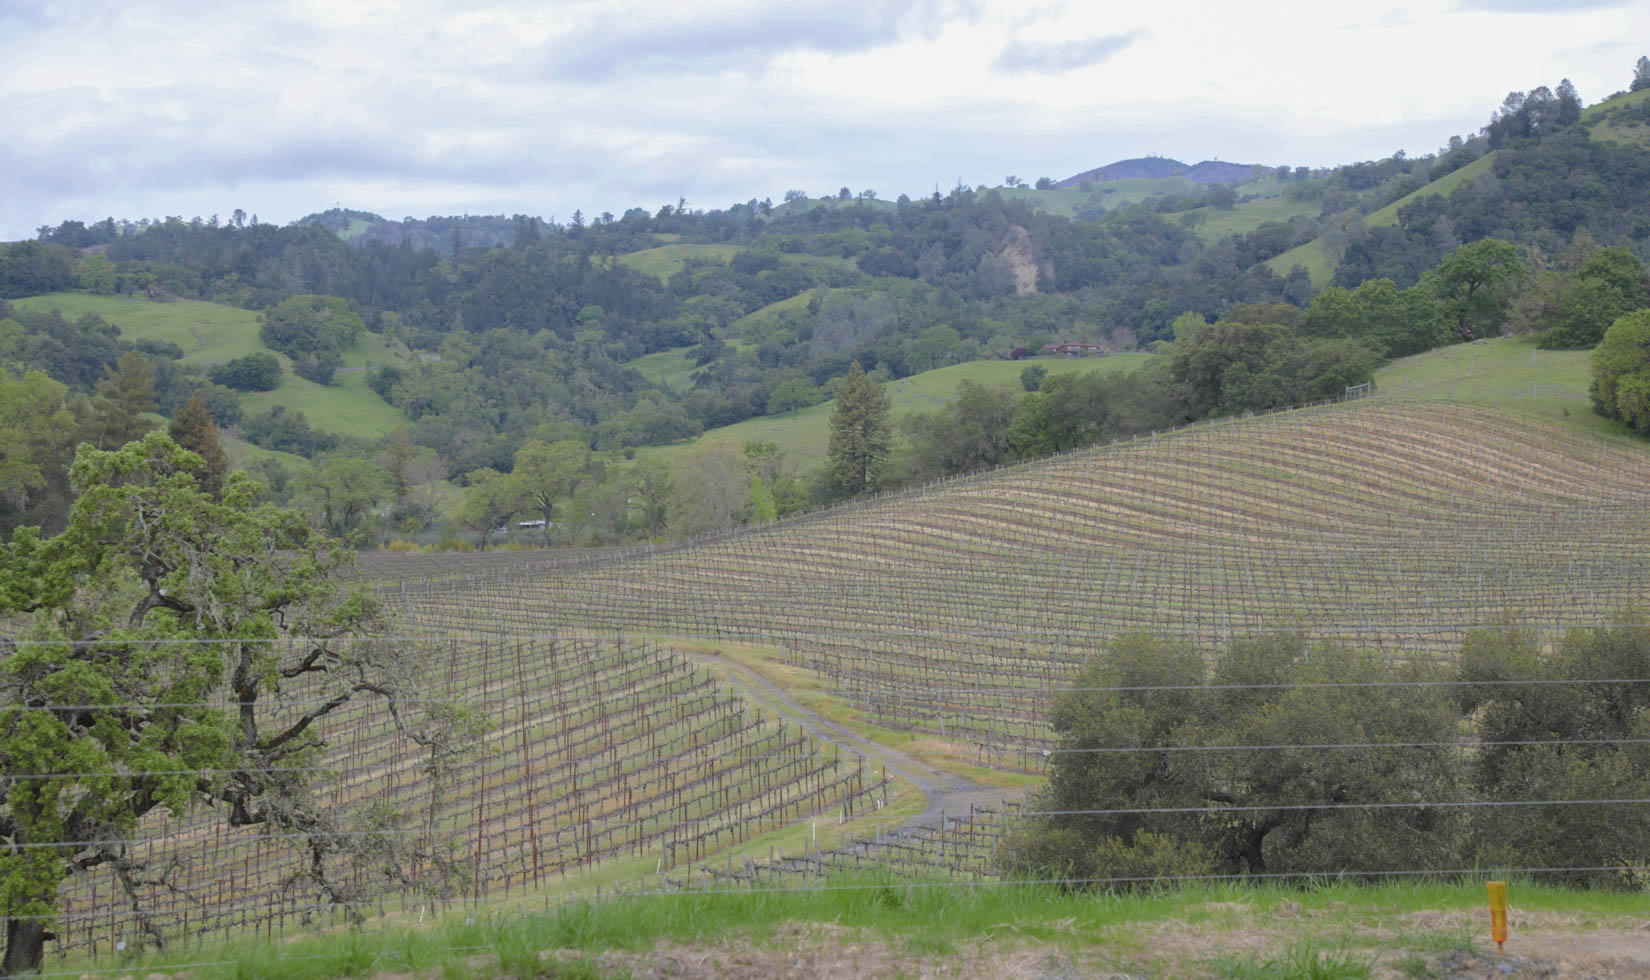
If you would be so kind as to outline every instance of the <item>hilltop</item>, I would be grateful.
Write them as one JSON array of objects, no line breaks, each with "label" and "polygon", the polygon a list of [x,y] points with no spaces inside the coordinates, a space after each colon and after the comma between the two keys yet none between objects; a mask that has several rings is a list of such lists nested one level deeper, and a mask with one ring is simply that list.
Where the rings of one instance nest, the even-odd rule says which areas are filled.
[{"label": "hilltop", "polygon": [[1191,165],[1169,158],[1159,157],[1144,157],[1119,161],[1083,172],[1056,182],[1055,186],[1061,188],[1076,187],[1082,184],[1129,179],[1161,179],[1180,177],[1202,184],[1221,183],[1234,183],[1270,172],[1273,168],[1258,164],[1248,165],[1209,160]]},{"label": "hilltop", "polygon": [[[356,455],[372,455],[396,431],[461,484],[478,472],[510,472],[525,445],[576,442],[593,453],[587,480],[568,493],[593,520],[563,538],[605,544],[673,531],[614,502],[634,500],[632,466],[712,443],[778,445],[797,483],[782,510],[825,501],[833,491],[814,478],[836,383],[856,364],[896,396],[896,417],[942,410],[965,378],[1015,386],[1014,351],[1066,340],[1117,354],[1103,369],[1150,364],[1105,388],[1133,404],[1092,427],[1107,438],[1322,398],[1369,380],[1385,361],[1515,330],[1534,335],[1556,326],[1561,297],[1590,253],[1607,246],[1626,271],[1620,309],[1600,307],[1583,340],[1644,301],[1628,267],[1650,253],[1650,158],[1645,92],[1621,94],[1584,110],[1573,89],[1538,89],[1495,110],[1485,131],[1414,159],[1400,154],[1319,171],[1141,157],[1095,169],[1093,181],[1021,181],[890,200],[871,187],[698,209],[683,201],[555,222],[519,214],[392,220],[375,211],[332,208],[286,228],[241,221],[69,222],[0,253],[0,289],[31,315],[61,305],[67,321],[18,323],[31,338],[116,327],[123,337],[72,363],[43,340],[7,345],[17,369],[43,368],[86,397],[125,348],[162,358],[177,344],[176,364],[160,371],[169,411],[201,385],[218,354],[261,351],[247,323],[289,298],[317,292],[359,315],[365,331],[330,383],[235,399],[247,409],[299,409]],[[1445,261],[1505,240],[1508,280],[1484,309],[1461,310],[1449,290],[1463,272]],[[445,533],[431,511],[401,501],[361,518],[381,541],[395,528],[430,541]],[[1246,334],[1202,373],[1183,354],[1203,324]],[[1587,414],[1582,370],[1552,413]],[[890,480],[933,475],[926,464],[889,468]],[[444,531],[492,531],[450,513]],[[313,458],[330,439],[288,442]],[[198,313],[217,333],[208,338],[188,322]],[[735,501],[730,522],[760,509]],[[1261,326],[1283,331],[1275,347]]]}]

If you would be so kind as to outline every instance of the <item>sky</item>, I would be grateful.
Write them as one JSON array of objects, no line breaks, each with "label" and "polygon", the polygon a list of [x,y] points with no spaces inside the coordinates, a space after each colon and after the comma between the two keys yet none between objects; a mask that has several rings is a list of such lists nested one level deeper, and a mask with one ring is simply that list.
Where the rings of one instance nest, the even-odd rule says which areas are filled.
[{"label": "sky", "polygon": [[38,226],[62,221],[246,213],[280,224],[339,204],[396,219],[441,214],[534,214],[558,221],[680,201],[701,210],[802,190],[811,195],[871,189],[884,198],[1048,176],[1056,179],[1138,155],[1315,167],[1438,150],[1452,134],[1474,134],[1508,92],[1571,79],[1587,104],[1627,87],[1637,57],[1650,52],[1650,4],[1637,0],[1426,0],[1388,8],[1336,0],[1145,3],[966,0],[697,0],[691,3],[560,0],[269,0],[253,3],[194,0],[0,0],[0,241],[31,237]]}]

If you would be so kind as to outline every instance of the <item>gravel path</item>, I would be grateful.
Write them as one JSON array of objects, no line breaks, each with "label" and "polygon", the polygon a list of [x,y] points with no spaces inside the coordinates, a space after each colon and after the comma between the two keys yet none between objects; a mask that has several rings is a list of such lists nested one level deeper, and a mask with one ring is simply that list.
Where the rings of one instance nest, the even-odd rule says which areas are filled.
[{"label": "gravel path", "polygon": [[962,776],[937,769],[903,752],[870,740],[800,704],[784,690],[765,677],[741,663],[716,653],[690,652],[686,654],[698,665],[717,668],[742,689],[747,698],[816,736],[857,752],[868,759],[884,764],[889,772],[907,781],[924,793],[927,802],[924,811],[906,821],[900,829],[922,826],[937,827],[942,818],[968,812],[970,805],[996,805],[1007,794],[1003,789],[982,784]]}]

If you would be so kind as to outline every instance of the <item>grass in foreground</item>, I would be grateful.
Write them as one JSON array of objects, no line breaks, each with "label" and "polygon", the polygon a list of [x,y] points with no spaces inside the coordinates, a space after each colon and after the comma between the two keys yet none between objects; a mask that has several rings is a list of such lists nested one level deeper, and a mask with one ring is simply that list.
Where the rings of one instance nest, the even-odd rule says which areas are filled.
[{"label": "grass in foreground", "polygon": [[[373,926],[273,944],[241,942],[104,967],[75,964],[92,975],[131,975],[188,970],[191,978],[324,978],[410,972],[432,976],[608,975],[653,949],[685,947],[716,956],[789,961],[817,945],[816,955],[874,956],[879,948],[900,967],[917,960],[972,961],[1029,949],[1107,969],[1150,970],[1154,975],[1252,977],[1364,977],[1379,963],[1407,976],[1428,976],[1439,954],[1472,953],[1488,945],[1483,883],[1316,884],[1298,888],[1276,885],[1196,884],[1128,895],[1066,893],[1050,886],[901,881],[883,874],[834,877],[820,887],[803,890],[652,895],[597,903],[579,901],[547,913],[457,912],[425,928]],[[1540,955],[1542,936],[1634,927],[1643,915],[1643,895],[1568,890],[1513,881],[1514,932],[1511,952]]]}]

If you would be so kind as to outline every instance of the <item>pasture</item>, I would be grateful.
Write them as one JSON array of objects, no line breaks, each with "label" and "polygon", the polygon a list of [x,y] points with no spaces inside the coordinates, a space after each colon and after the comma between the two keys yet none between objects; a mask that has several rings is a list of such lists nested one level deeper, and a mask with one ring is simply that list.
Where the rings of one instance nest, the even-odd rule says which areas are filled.
[{"label": "pasture", "polygon": [[[1019,389],[1021,372],[1033,364],[1044,367],[1051,375],[1090,371],[1125,372],[1141,366],[1150,355],[1142,353],[1130,353],[1099,358],[1041,358],[1017,361],[999,359],[972,361],[940,368],[883,384],[891,403],[891,418],[895,424],[914,413],[936,411],[955,398],[961,382],[967,380],[986,385],[1009,385]],[[740,447],[747,442],[772,442],[789,455],[791,461],[805,469],[823,463],[829,439],[829,420],[835,404],[833,399],[817,405],[774,415],[765,415],[708,431],[691,442],[640,451],[673,456],[696,446],[717,443]]]},{"label": "pasture", "polygon": [[[14,301],[23,308],[42,311],[57,309],[70,320],[92,312],[119,328],[123,337],[173,342],[183,351],[182,364],[210,366],[267,349],[259,336],[258,313],[211,302],[187,300],[156,302],[146,299],[71,293],[53,293]],[[412,422],[400,410],[387,403],[367,386],[366,371],[370,365],[400,362],[400,358],[379,335],[368,332],[343,357],[343,366],[328,386],[293,375],[289,356],[272,351],[283,366],[282,382],[274,391],[242,393],[240,401],[247,413],[263,411],[275,405],[303,412],[312,427],[336,434],[371,438],[385,436]]]}]

